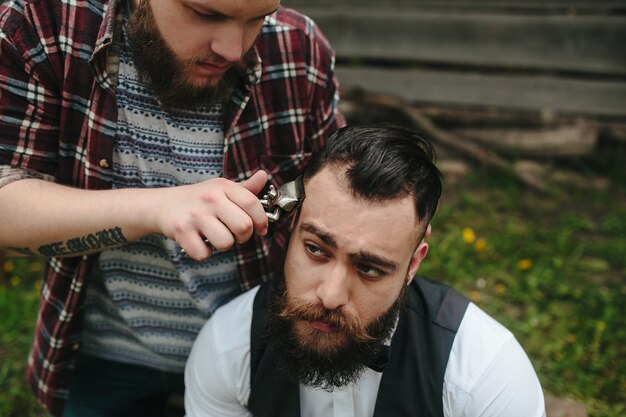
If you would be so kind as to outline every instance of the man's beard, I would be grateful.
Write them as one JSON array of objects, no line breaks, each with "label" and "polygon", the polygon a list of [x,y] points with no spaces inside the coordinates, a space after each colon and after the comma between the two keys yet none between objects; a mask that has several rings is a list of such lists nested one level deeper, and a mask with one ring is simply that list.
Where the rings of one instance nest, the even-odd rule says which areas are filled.
[{"label": "man's beard", "polygon": [[151,86],[164,108],[190,108],[200,103],[223,102],[229,98],[238,81],[246,72],[246,64],[250,62],[254,54],[252,49],[248,51],[240,61],[232,65],[219,79],[209,84],[198,86],[191,84],[185,74],[196,64],[202,62],[210,62],[216,64],[226,63],[223,58],[215,54],[184,59],[180,60],[168,46],[158,30],[151,8],[147,0],[142,0],[130,17],[128,31],[130,50],[140,79]]},{"label": "man's beard", "polygon": [[[392,306],[374,321],[364,326],[355,318],[337,310],[327,310],[323,305],[307,303],[290,298],[285,288],[284,278],[278,278],[275,284],[263,341],[269,351],[273,353],[277,367],[290,381],[312,387],[330,391],[356,382],[365,368],[378,354],[384,341],[391,336],[401,308],[404,304],[406,289],[405,285]],[[324,322],[335,328],[336,332],[326,333],[310,328],[308,322]],[[299,321],[304,321],[306,329],[298,333],[294,325]]]}]

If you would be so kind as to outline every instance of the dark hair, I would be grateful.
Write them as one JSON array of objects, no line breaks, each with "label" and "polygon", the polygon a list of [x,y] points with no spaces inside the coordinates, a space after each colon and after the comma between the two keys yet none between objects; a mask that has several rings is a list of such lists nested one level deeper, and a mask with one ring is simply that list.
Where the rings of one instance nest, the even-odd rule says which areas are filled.
[{"label": "dark hair", "polygon": [[303,175],[305,183],[322,169],[328,165],[347,166],[346,176],[351,192],[357,197],[372,201],[382,201],[408,195],[414,195],[417,216],[420,222],[429,221],[434,214],[442,191],[441,174],[434,164],[436,157],[435,150],[430,142],[414,132],[403,128],[390,126],[378,127],[363,127],[349,126],[338,130],[330,136],[324,149],[313,156]]}]

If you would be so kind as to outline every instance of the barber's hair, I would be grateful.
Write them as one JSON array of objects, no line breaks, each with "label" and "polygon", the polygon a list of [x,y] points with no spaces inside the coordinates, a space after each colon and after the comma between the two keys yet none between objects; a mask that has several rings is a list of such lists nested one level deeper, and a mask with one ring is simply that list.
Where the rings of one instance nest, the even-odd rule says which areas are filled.
[{"label": "barber's hair", "polygon": [[349,126],[338,130],[330,136],[324,149],[313,156],[303,175],[304,183],[325,167],[347,167],[346,174],[348,186],[355,197],[378,202],[410,195],[414,195],[417,217],[420,222],[429,222],[435,212],[442,190],[441,174],[434,164],[436,157],[435,150],[430,142],[413,131],[398,127],[387,126],[381,127],[365,127]]}]

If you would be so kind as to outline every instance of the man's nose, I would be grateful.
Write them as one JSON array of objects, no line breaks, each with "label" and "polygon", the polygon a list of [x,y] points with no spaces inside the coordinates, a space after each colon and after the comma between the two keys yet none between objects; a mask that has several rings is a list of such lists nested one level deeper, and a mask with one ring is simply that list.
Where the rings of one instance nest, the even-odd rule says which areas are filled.
[{"label": "man's nose", "polygon": [[236,62],[242,58],[244,46],[243,44],[244,36],[245,26],[235,21],[228,21],[230,22],[225,22],[219,31],[219,35],[213,39],[210,46],[212,51],[220,56],[229,62]]},{"label": "man's nose", "polygon": [[334,310],[340,308],[348,303],[350,296],[350,280],[346,268],[336,265],[328,276],[324,277],[317,289],[317,296],[327,310]]}]

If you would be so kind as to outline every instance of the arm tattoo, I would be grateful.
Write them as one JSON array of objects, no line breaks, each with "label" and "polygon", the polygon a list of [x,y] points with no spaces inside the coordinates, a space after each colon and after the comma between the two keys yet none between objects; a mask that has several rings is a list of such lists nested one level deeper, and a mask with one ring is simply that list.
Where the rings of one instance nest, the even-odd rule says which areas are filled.
[{"label": "arm tattoo", "polygon": [[110,229],[106,229],[95,233],[69,239],[65,243],[61,241],[43,245],[37,249],[42,255],[50,257],[54,256],[69,255],[100,249],[104,249],[122,244],[127,243],[126,237],[124,236],[120,227],[115,227]]},{"label": "arm tattoo", "polygon": [[38,255],[32,251],[28,248],[8,247],[8,249],[12,251],[22,255],[29,256]]}]

